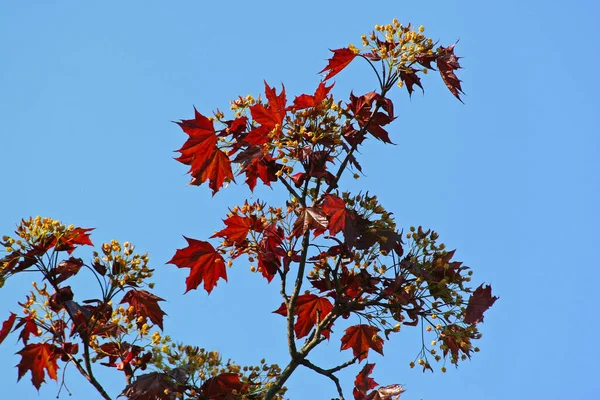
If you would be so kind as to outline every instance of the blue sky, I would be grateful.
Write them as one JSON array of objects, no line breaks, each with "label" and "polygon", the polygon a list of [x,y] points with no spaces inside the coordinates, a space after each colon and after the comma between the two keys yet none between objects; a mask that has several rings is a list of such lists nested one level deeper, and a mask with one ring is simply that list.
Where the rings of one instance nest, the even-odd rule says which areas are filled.
[{"label": "blue sky", "polygon": [[[263,91],[263,78],[272,85],[285,84],[289,97],[315,89],[330,49],[360,43],[360,35],[393,19],[425,26],[428,35],[448,45],[460,38],[456,51],[462,58],[465,106],[454,99],[433,73],[425,81],[425,95],[416,92],[411,101],[402,89],[392,94],[398,117],[389,131],[396,147],[371,142],[362,153],[366,176],[351,188],[369,188],[395,216],[400,226],[421,225],[435,229],[449,247],[458,249],[457,257],[475,270],[475,281],[491,283],[499,299],[482,324],[481,352],[455,371],[423,375],[407,366],[419,349],[414,334],[399,335],[385,346],[385,358],[373,357],[377,382],[407,384],[403,399],[590,399],[599,397],[597,334],[597,261],[599,188],[600,76],[597,72],[600,8],[595,1],[435,1],[427,2],[389,2],[382,5],[365,2],[240,2],[158,1],[98,2],[0,2],[0,167],[4,181],[1,199],[0,232],[11,233],[21,218],[42,214],[84,227],[96,227],[92,240],[98,244],[113,238],[135,242],[138,250],[149,251],[157,274],[156,294],[167,299],[165,330],[178,340],[217,350],[241,363],[252,363],[264,357],[270,362],[287,363],[282,317],[269,313],[281,304],[276,287],[269,287],[242,262],[231,270],[229,284],[220,283],[210,296],[197,290],[183,296],[186,272],[164,264],[184,242],[182,235],[204,240],[222,226],[220,221],[228,206],[243,202],[249,190],[232,186],[212,198],[208,187],[188,187],[187,168],[171,159],[186,137],[172,121],[192,117],[193,106],[203,113],[227,108],[231,98]],[[6,398],[55,398],[58,386],[52,381],[37,395],[28,378],[16,385],[14,336],[0,345],[0,378]],[[336,393],[332,383],[308,371],[301,371],[288,382],[290,399],[329,399]],[[335,97],[373,90],[376,83],[367,66],[355,63],[336,78]],[[4,320],[29,288],[29,275],[9,281],[0,292],[0,320]],[[94,398],[90,388],[70,370],[66,381],[75,398]],[[335,338],[314,360],[326,364],[340,359]],[[258,190],[253,198],[279,201],[278,191]],[[348,396],[358,368],[342,376]],[[108,373],[110,393],[117,394],[123,383]]]}]

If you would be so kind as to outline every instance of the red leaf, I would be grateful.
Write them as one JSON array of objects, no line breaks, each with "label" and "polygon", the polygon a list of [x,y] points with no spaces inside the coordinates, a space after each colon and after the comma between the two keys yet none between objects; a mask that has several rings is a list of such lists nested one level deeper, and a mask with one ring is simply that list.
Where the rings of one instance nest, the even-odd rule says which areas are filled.
[{"label": "red leaf", "polygon": [[[298,317],[294,327],[297,339],[307,336],[318,321],[322,321],[332,310],[333,306],[327,298],[318,296],[313,294],[306,294],[298,296],[294,312],[297,317]],[[279,309],[273,312],[287,317],[287,309],[284,302]],[[329,338],[329,331],[322,331],[323,335],[327,338]]]},{"label": "red leaf", "polygon": [[4,321],[2,325],[2,329],[0,331],[0,345],[10,332],[14,324],[17,315],[11,312],[10,316],[9,317],[6,321]]},{"label": "red leaf", "polygon": [[185,133],[190,136],[178,152],[182,154],[176,160],[184,164],[192,166],[192,170],[197,170],[204,161],[200,156],[212,153],[217,143],[217,138],[213,123],[208,118],[201,114],[194,108],[195,116],[194,120],[183,120],[177,123]]},{"label": "red leaf", "polygon": [[223,186],[223,182],[227,179],[232,181],[234,179],[230,161],[227,155],[223,151],[216,149],[210,156],[206,158],[206,161],[201,169],[197,171],[191,171],[193,177],[190,183],[192,185],[199,185],[209,179],[209,187],[212,189],[213,195]]},{"label": "red leaf", "polygon": [[239,399],[241,396],[247,389],[249,385],[241,382],[238,375],[234,373],[222,373],[209,379],[201,386],[200,390],[202,398],[209,400],[232,400]]},{"label": "red leaf", "polygon": [[436,62],[440,74],[444,82],[453,95],[461,102],[460,93],[464,94],[461,87],[461,80],[455,75],[454,71],[458,69],[462,68],[458,61],[460,57],[457,57],[454,53],[455,44],[446,48],[441,47],[441,54],[436,58]]},{"label": "red leaf", "polygon": [[376,334],[381,330],[379,328],[364,324],[360,324],[347,328],[344,335],[341,339],[342,343],[341,350],[352,348],[354,357],[358,357],[360,362],[367,357],[369,349],[371,349],[383,355],[383,339]]},{"label": "red leaf", "polygon": [[419,86],[423,90],[424,90],[421,83],[420,79],[416,72],[418,71],[414,68],[410,68],[410,72],[400,71],[400,77],[406,86],[410,97],[414,91],[413,86],[415,85]]},{"label": "red leaf", "polygon": [[329,220],[328,228],[331,235],[335,235],[339,232],[342,231],[348,244],[352,244],[356,236],[356,225],[355,216],[353,212],[347,208],[345,202],[337,196],[333,195],[328,195],[324,198],[322,207]]},{"label": "red leaf", "polygon": [[229,158],[224,152],[217,148],[217,138],[212,121],[195,110],[195,118],[192,120],[183,120],[178,123],[184,132],[190,136],[178,152],[182,154],[176,160],[191,167],[189,172],[193,177],[190,184],[195,185],[199,185],[209,179],[209,186],[213,191],[213,195],[221,188],[225,179],[229,179],[233,180],[233,176]]},{"label": "red leaf", "polygon": [[250,218],[244,217],[237,215],[228,218],[224,221],[227,227],[213,235],[212,237],[221,237],[226,239],[231,243],[240,243],[244,241],[247,237],[249,231],[252,225],[252,222]]},{"label": "red leaf", "polygon": [[150,399],[155,400],[173,400],[173,393],[179,391],[175,383],[168,374],[156,372],[151,373],[139,375],[132,383],[127,386],[120,396],[125,396],[130,400],[146,400]]},{"label": "red leaf", "polygon": [[158,301],[163,301],[165,300],[145,290],[131,290],[125,294],[120,304],[127,303],[133,307],[135,315],[148,318],[162,330],[163,328],[163,316],[167,314],[159,307]]},{"label": "red leaf", "polygon": [[190,274],[186,279],[186,292],[197,288],[203,280],[204,282],[204,288],[209,294],[217,284],[220,277],[227,281],[226,269],[223,257],[218,253],[210,243],[188,238],[184,236],[188,243],[187,247],[183,249],[178,249],[173,257],[167,264],[175,264],[178,268],[191,268]]},{"label": "red leaf", "polygon": [[321,81],[318,87],[313,95],[302,94],[301,96],[297,96],[294,101],[292,108],[296,110],[300,110],[316,106],[321,104],[325,100],[331,89],[335,85],[326,86],[324,81]]},{"label": "red leaf", "polygon": [[315,237],[323,233],[327,229],[328,225],[327,215],[318,207],[308,207],[301,211],[301,212],[293,226],[292,236],[299,237],[303,235],[308,229],[315,229],[314,233]]},{"label": "red leaf", "polygon": [[82,258],[77,258],[71,257],[67,260],[62,260],[50,273],[56,274],[55,283],[57,284],[62,282],[78,273],[80,269],[84,264]]},{"label": "red leaf", "polygon": [[484,312],[486,311],[494,304],[498,297],[491,295],[491,287],[490,285],[484,287],[482,283],[472,294],[469,300],[464,319],[464,322],[468,324],[476,324],[484,321]]},{"label": "red leaf", "polygon": [[22,343],[26,345],[28,341],[31,334],[39,337],[41,333],[38,332],[38,326],[35,321],[34,317],[30,315],[26,316],[28,317],[21,318],[20,322],[16,325],[15,330],[23,326],[23,329],[18,337],[24,342]]},{"label": "red leaf", "polygon": [[348,65],[352,62],[357,55],[358,54],[348,48],[339,48],[341,49],[330,50],[334,53],[333,57],[328,60],[328,65],[321,71],[318,73],[322,73],[328,71],[326,77],[325,75],[324,81],[328,80],[340,72]]},{"label": "red leaf", "polygon": [[27,345],[20,351],[16,354],[20,354],[22,358],[18,365],[18,381],[29,371],[31,371],[33,384],[38,390],[43,382],[45,382],[45,377],[44,368],[47,372],[49,377],[54,380],[57,380],[57,374],[58,366],[56,361],[57,359],[57,355],[60,349],[53,345],[45,343],[41,343],[37,344],[31,344]]},{"label": "red leaf", "polygon": [[268,86],[268,85],[265,81],[265,93],[268,100],[268,107],[261,104],[257,104],[250,107],[251,114],[254,121],[271,130],[279,126],[279,132],[286,113],[286,98],[285,89],[282,84],[282,91],[278,96],[275,89]]},{"label": "red leaf", "polygon": [[363,398],[369,390],[374,388],[378,385],[373,378],[369,377],[372,372],[375,365],[374,363],[371,364],[367,363],[357,376],[354,383],[355,387],[353,392],[355,400],[358,400]]},{"label": "red leaf", "polygon": [[95,229],[93,228],[83,228],[77,227],[73,229],[68,231],[67,231],[61,235],[57,241],[54,235],[51,240],[43,245],[45,251],[54,246],[57,251],[67,251],[70,255],[78,245],[86,245],[93,246],[91,241],[89,232]]}]

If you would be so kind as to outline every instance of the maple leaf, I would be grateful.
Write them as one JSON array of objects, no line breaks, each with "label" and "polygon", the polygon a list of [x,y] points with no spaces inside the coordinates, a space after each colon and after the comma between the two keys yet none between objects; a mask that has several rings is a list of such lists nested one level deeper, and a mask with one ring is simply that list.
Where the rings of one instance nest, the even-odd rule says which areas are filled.
[{"label": "maple leaf", "polygon": [[249,231],[252,225],[252,221],[250,218],[244,217],[237,215],[228,218],[223,222],[228,226],[224,229],[214,234],[211,238],[218,237],[226,238],[228,242],[233,243],[237,243],[239,244],[246,240]]},{"label": "maple leaf", "polygon": [[373,378],[369,377],[372,372],[375,365],[374,363],[367,363],[359,373],[356,377],[354,384],[355,386],[353,392],[355,400],[363,399],[367,392],[371,389],[375,388],[378,384]]},{"label": "maple leaf", "polygon": [[372,392],[367,396],[360,400],[397,400],[401,394],[405,391],[402,385],[396,384],[392,384],[394,385],[383,386]]},{"label": "maple leaf", "polygon": [[[333,306],[327,298],[318,296],[314,294],[306,294],[298,296],[294,310],[297,320],[294,326],[294,330],[296,334],[296,338],[299,339],[308,335],[312,329],[318,322],[323,320],[332,310]],[[279,309],[273,312],[287,317],[287,309],[285,303],[282,303]],[[329,331],[327,330],[321,331],[325,337],[329,338]]]},{"label": "maple leaf", "polygon": [[301,211],[301,212],[294,224],[291,235],[294,237],[301,237],[308,229],[314,229],[314,233],[315,237],[323,233],[327,229],[328,225],[327,215],[318,207],[308,207]]},{"label": "maple leaf", "polygon": [[469,300],[465,313],[464,322],[468,324],[476,324],[484,321],[484,312],[488,310],[499,298],[491,295],[491,287],[490,285],[484,287],[482,283],[472,294]]},{"label": "maple leaf", "polygon": [[145,290],[131,290],[125,294],[120,304],[127,303],[133,307],[135,315],[136,315],[148,318],[162,330],[163,328],[163,316],[167,314],[162,310],[158,304],[158,301],[163,301],[165,300]]},{"label": "maple leaf", "polygon": [[329,220],[328,228],[331,235],[335,235],[339,232],[342,231],[348,244],[353,244],[357,234],[356,229],[355,216],[352,210],[349,210],[343,200],[337,196],[328,194],[324,197],[322,207]]},{"label": "maple leaf", "polygon": [[328,71],[326,77],[325,75],[324,81],[327,81],[340,72],[348,65],[352,62],[357,55],[354,51],[348,48],[342,48],[338,49],[331,50],[334,54],[328,61],[328,65],[321,71],[318,73],[322,73]]},{"label": "maple leaf", "polygon": [[285,88],[282,84],[282,89],[279,95],[277,95],[276,90],[272,88],[265,82],[265,93],[268,100],[268,106],[266,107],[262,104],[256,104],[250,107],[250,110],[253,120],[269,130],[272,130],[278,128],[280,133],[281,126],[286,114],[286,97]]},{"label": "maple leaf", "polygon": [[[386,143],[392,143],[387,132],[382,127],[392,122],[395,118],[393,108],[393,104],[390,99],[386,98],[375,92],[370,92],[366,94],[358,97],[351,93],[350,96],[350,104],[348,104],[349,111],[351,111],[362,130],[366,127],[366,130],[378,139]],[[345,136],[349,141],[361,143],[364,137],[353,137],[351,133],[349,137]],[[374,114],[371,111],[374,104],[378,105],[388,114],[379,111]]]},{"label": "maple leaf", "polygon": [[189,137],[180,150],[176,150],[181,154],[176,160],[191,167],[189,172],[192,176],[191,185],[199,185],[209,179],[209,186],[213,191],[213,195],[221,188],[225,179],[229,179],[234,180],[229,158],[224,152],[217,148],[217,137],[212,121],[194,109],[195,117],[193,120],[183,120],[177,123]]},{"label": "maple leaf", "polygon": [[38,326],[35,319],[32,315],[28,315],[20,320],[15,327],[15,330],[24,327],[20,334],[18,338],[22,339],[24,345],[27,345],[30,335],[32,334],[36,336],[40,336],[42,332],[38,332]]},{"label": "maple leaf", "polygon": [[402,71],[400,73],[400,77],[406,86],[410,97],[414,91],[413,86],[416,85],[424,91],[420,78],[417,74],[417,70],[413,68],[410,68],[410,72]]},{"label": "maple leaf", "polygon": [[352,348],[354,356],[360,361],[366,358],[370,348],[383,355],[383,339],[376,334],[381,330],[379,328],[364,324],[359,324],[347,328],[344,335],[341,339],[342,344],[341,346],[341,350]]},{"label": "maple leaf", "polygon": [[57,251],[67,251],[70,255],[78,245],[86,245],[93,246],[93,243],[91,241],[89,232],[95,229],[93,228],[83,228],[77,227],[73,229],[68,231],[67,231],[54,243]]},{"label": "maple leaf", "polygon": [[210,156],[206,157],[205,162],[200,170],[191,173],[193,177],[190,183],[192,185],[199,185],[208,180],[209,182],[209,187],[212,189],[213,195],[222,187],[225,180],[234,180],[233,173],[231,167],[231,163],[227,155],[222,151],[218,149],[215,149]]},{"label": "maple leaf", "polygon": [[453,95],[461,102],[460,93],[464,94],[461,87],[461,80],[456,75],[454,71],[458,69],[462,68],[458,61],[460,57],[457,57],[454,53],[454,48],[456,44],[454,44],[446,48],[440,47],[441,51],[436,59],[436,63],[440,74],[444,82]]},{"label": "maple leaf", "polygon": [[222,373],[205,381],[200,390],[202,398],[209,400],[232,400],[239,399],[242,394],[246,391],[249,385],[241,382],[238,375],[234,373]]},{"label": "maple leaf", "polygon": [[311,95],[303,94],[295,98],[292,108],[295,110],[300,110],[320,105],[327,97],[334,84],[330,86],[326,86],[323,80],[319,85],[314,94],[315,95]]},{"label": "maple leaf", "polygon": [[22,356],[21,360],[18,365],[18,381],[29,371],[31,371],[33,384],[38,390],[43,382],[45,382],[45,369],[52,380],[57,380],[57,374],[58,366],[56,361],[57,355],[60,351],[59,347],[46,343],[40,343],[38,344],[28,344],[21,350],[16,353]]},{"label": "maple leaf", "polygon": [[173,257],[167,264],[173,264],[180,268],[191,268],[190,275],[186,278],[186,293],[191,290],[197,288],[203,280],[204,282],[204,288],[209,294],[217,284],[220,277],[227,281],[226,269],[224,260],[220,253],[218,253],[210,243],[184,237],[188,243],[187,248],[178,249]]},{"label": "maple leaf", "polygon": [[9,317],[6,321],[4,321],[2,325],[2,329],[0,331],[0,345],[10,332],[14,324],[17,315],[11,312],[10,316]]},{"label": "maple leaf", "polygon": [[69,259],[61,261],[55,268],[50,271],[50,275],[51,274],[55,275],[54,284],[58,284],[75,275],[76,275],[84,264],[82,259],[78,258],[70,257]]},{"label": "maple leaf", "polygon": [[130,400],[173,400],[172,393],[179,391],[176,385],[168,374],[156,372],[139,375],[133,382],[129,384],[119,396],[125,396]]},{"label": "maple leaf", "polygon": [[192,120],[182,120],[177,123],[181,128],[189,137],[182,147],[177,151],[182,154],[176,160],[184,164],[192,166],[193,171],[199,168],[203,162],[202,158],[196,156],[212,153],[217,143],[217,138],[213,122],[198,112],[194,107],[195,118]]}]

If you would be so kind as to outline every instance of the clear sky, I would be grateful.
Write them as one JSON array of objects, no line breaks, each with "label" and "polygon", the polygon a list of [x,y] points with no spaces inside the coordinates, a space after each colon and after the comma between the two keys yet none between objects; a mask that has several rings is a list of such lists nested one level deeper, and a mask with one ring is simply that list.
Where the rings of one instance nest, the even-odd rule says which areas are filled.
[{"label": "clear sky", "polygon": [[[396,217],[400,226],[421,225],[435,229],[449,247],[458,249],[457,257],[475,270],[475,281],[489,282],[500,299],[486,315],[480,352],[457,370],[426,375],[407,366],[418,351],[418,342],[409,330],[385,345],[385,358],[375,357],[374,379],[383,384],[406,383],[405,399],[600,399],[597,289],[599,222],[600,76],[596,70],[599,63],[600,8],[595,0],[542,0],[392,2],[310,1],[291,3],[280,1],[185,1],[21,2],[0,0],[0,169],[3,179],[0,201],[0,233],[11,233],[20,219],[41,214],[83,227],[96,227],[92,238],[96,245],[113,238],[135,242],[138,250],[149,251],[157,274],[156,294],[167,299],[165,328],[175,339],[218,351],[244,365],[265,358],[270,362],[287,363],[283,318],[270,312],[280,305],[277,287],[269,287],[242,262],[230,270],[230,284],[220,283],[210,296],[198,290],[183,296],[186,272],[164,263],[185,243],[181,235],[204,240],[219,228],[227,207],[243,201],[249,191],[231,186],[212,198],[208,187],[188,187],[187,168],[171,159],[186,137],[172,121],[193,117],[193,105],[205,114],[216,108],[227,110],[230,98],[263,91],[263,78],[272,85],[285,84],[289,97],[315,89],[331,49],[359,43],[361,34],[393,19],[425,26],[428,35],[449,45],[460,38],[456,51],[462,58],[465,106],[453,98],[436,75],[425,78],[425,96],[417,91],[410,100],[403,89],[393,92],[398,117],[389,132],[397,147],[373,142],[362,151],[366,176],[353,188],[369,188]],[[37,394],[27,377],[17,384],[15,335],[0,345],[0,380],[4,397],[54,399],[59,386],[52,381]],[[308,371],[301,371],[288,382],[290,399],[330,399],[336,392],[331,382]],[[367,66],[357,63],[336,77],[335,97],[373,90],[377,85]],[[30,275],[10,280],[0,292],[0,320],[4,320],[29,289]],[[95,399],[93,390],[70,369],[66,379],[74,399]],[[339,343],[335,338],[314,360],[326,365],[339,359]],[[107,386],[114,395],[123,387],[119,374],[114,377]],[[357,368],[342,376],[348,397]],[[277,191],[261,190],[254,197],[277,201]]]}]

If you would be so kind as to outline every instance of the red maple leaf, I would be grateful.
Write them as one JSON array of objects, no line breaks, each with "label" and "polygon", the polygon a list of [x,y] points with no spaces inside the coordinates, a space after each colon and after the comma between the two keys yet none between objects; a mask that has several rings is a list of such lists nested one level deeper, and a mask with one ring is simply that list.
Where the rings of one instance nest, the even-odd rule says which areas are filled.
[{"label": "red maple leaf", "polygon": [[248,233],[250,229],[254,222],[249,218],[236,215],[233,216],[228,218],[223,222],[228,226],[224,229],[214,234],[212,237],[221,237],[226,239],[231,243],[237,243],[239,244],[246,240]]},{"label": "red maple leaf", "polygon": [[424,91],[419,77],[416,72],[418,71],[411,67],[409,72],[403,71],[400,72],[400,77],[406,86],[410,97],[414,91],[413,86],[416,85]]},{"label": "red maple leaf", "polygon": [[86,245],[93,246],[93,243],[91,241],[89,232],[95,229],[93,228],[83,228],[77,227],[73,229],[64,233],[59,239],[56,245],[56,250],[61,251],[66,251],[70,254],[72,253],[76,246],[82,245]]},{"label": "red maple leaf", "polygon": [[193,177],[190,183],[192,185],[199,185],[208,180],[209,182],[209,187],[212,189],[213,195],[222,187],[225,180],[232,180],[234,179],[230,161],[227,155],[222,151],[216,148],[205,160],[202,168],[197,171],[191,171]]},{"label": "red maple leaf", "polygon": [[491,287],[490,285],[484,287],[482,283],[472,294],[469,300],[465,313],[464,322],[468,324],[476,324],[484,321],[484,312],[486,311],[494,304],[498,297],[491,295]]},{"label": "red maple leaf", "polygon": [[49,272],[55,275],[54,283],[57,284],[62,282],[78,273],[81,268],[84,264],[82,259],[78,258],[70,257],[69,259],[61,261],[56,267]]},{"label": "red maple leaf", "polygon": [[189,137],[182,147],[178,151],[181,155],[176,160],[191,167],[189,172],[192,176],[191,185],[199,185],[209,179],[209,186],[213,191],[213,195],[221,188],[225,179],[229,179],[233,180],[233,174],[231,168],[230,161],[227,155],[217,147],[217,137],[212,121],[194,109],[196,117],[192,120],[183,120],[177,123]]},{"label": "red maple leaf", "polygon": [[246,391],[249,385],[241,382],[238,375],[234,373],[222,373],[205,381],[200,390],[202,398],[209,400],[232,400],[239,399],[242,394]]},{"label": "red maple leaf", "polygon": [[34,317],[31,315],[21,318],[20,322],[16,325],[15,330],[24,327],[19,336],[19,337],[24,342],[22,343],[26,345],[28,341],[31,334],[35,336],[40,336],[41,333],[37,331],[39,329]]},{"label": "red maple leaf", "polygon": [[[393,104],[390,99],[386,98],[375,92],[370,92],[366,94],[358,97],[351,93],[348,108],[353,114],[361,129],[365,129],[378,139],[386,143],[392,143],[387,132],[381,127],[390,123],[395,119],[394,115]],[[380,109],[383,109],[386,113],[379,111],[373,114],[372,109],[374,105],[379,105]],[[349,140],[360,143],[365,137],[349,138]]]},{"label": "red maple leaf", "polygon": [[303,94],[295,98],[292,108],[295,110],[300,110],[320,105],[327,97],[327,96],[334,85],[326,86],[323,80],[319,85],[314,94],[315,95],[311,95]]},{"label": "red maple leaf", "polygon": [[[333,306],[327,298],[318,296],[314,294],[306,294],[298,296],[294,311],[297,318],[294,328],[297,338],[299,339],[308,335],[317,322],[321,321],[330,313],[333,308]],[[282,303],[279,309],[273,312],[287,317],[287,309],[285,303]],[[330,333],[328,330],[321,331],[325,337],[328,338]]]},{"label": "red maple leaf", "polygon": [[335,235],[342,230],[347,243],[349,244],[353,243],[357,235],[356,228],[356,219],[353,211],[348,209],[344,201],[337,196],[328,194],[324,198],[322,206],[323,210],[329,219],[329,223],[328,228],[331,235]]},{"label": "red maple leaf", "polygon": [[217,284],[219,278],[227,279],[226,270],[224,260],[220,253],[218,253],[210,243],[184,237],[189,244],[186,248],[177,250],[175,254],[168,264],[173,264],[180,268],[191,268],[190,275],[186,278],[186,293],[191,290],[197,288],[203,280],[204,282],[204,288],[209,294]]},{"label": "red maple leaf", "polygon": [[125,396],[130,400],[145,400],[149,399],[158,400],[173,400],[173,393],[180,391],[180,390],[169,374],[155,372],[139,375],[133,382],[129,384],[121,394],[121,396]]},{"label": "red maple leaf", "polygon": [[4,321],[2,325],[2,329],[0,331],[0,345],[10,332],[14,324],[17,315],[11,312],[10,316],[9,317],[6,321]]},{"label": "red maple leaf", "polygon": [[308,207],[301,211],[301,212],[294,224],[291,235],[294,237],[301,237],[308,229],[313,229],[315,237],[323,233],[327,229],[328,225],[327,217],[323,211],[323,210],[317,207]]},{"label": "red maple leaf", "polygon": [[208,118],[201,114],[194,108],[195,118],[192,120],[183,120],[177,123],[181,128],[189,137],[182,147],[177,151],[182,154],[176,160],[184,164],[192,166],[192,171],[200,168],[203,162],[202,157],[198,157],[199,155],[210,154],[216,146],[217,142],[217,138],[213,123]]},{"label": "red maple leaf", "polygon": [[269,130],[269,131],[278,128],[278,132],[280,132],[286,113],[286,99],[285,88],[282,84],[282,89],[279,95],[277,95],[276,90],[272,88],[265,82],[265,92],[268,102],[268,106],[264,106],[263,104],[256,104],[250,107],[250,110],[253,120]]},{"label": "red maple leaf", "polygon": [[148,318],[162,330],[163,328],[163,316],[167,314],[159,307],[158,301],[163,301],[165,300],[145,290],[131,290],[125,294],[120,304],[127,303],[133,307],[135,315]]},{"label": "red maple leaf", "polygon": [[354,357],[358,357],[359,362],[367,357],[369,349],[371,349],[383,355],[383,339],[376,334],[381,330],[379,328],[364,324],[352,326],[346,329],[344,335],[341,339],[342,345],[341,350],[352,348]]},{"label": "red maple leaf", "polygon": [[47,343],[41,343],[37,344],[27,344],[22,350],[17,353],[22,357],[18,365],[18,381],[29,371],[31,371],[33,384],[38,390],[43,382],[45,382],[45,377],[44,368],[47,372],[49,377],[54,380],[57,380],[57,374],[58,366],[56,360],[60,350],[58,347]]},{"label": "red maple leaf", "polygon": [[357,55],[354,51],[348,48],[342,48],[338,49],[331,50],[334,54],[328,61],[328,65],[321,71],[318,73],[322,73],[328,71],[326,77],[325,75],[324,81],[328,80],[340,72],[348,65],[352,62]]},{"label": "red maple leaf", "polygon": [[376,381],[369,376],[372,372],[375,365],[374,363],[367,363],[359,373],[356,377],[355,382],[354,381],[355,387],[353,391],[355,400],[363,399],[366,394],[369,390],[374,388],[378,385]]},{"label": "red maple leaf", "polygon": [[441,52],[436,59],[436,63],[440,74],[444,82],[453,95],[461,102],[460,93],[464,94],[461,87],[461,80],[456,75],[454,71],[458,69],[462,68],[458,61],[460,57],[457,57],[454,53],[455,43],[447,48],[441,47]]}]

